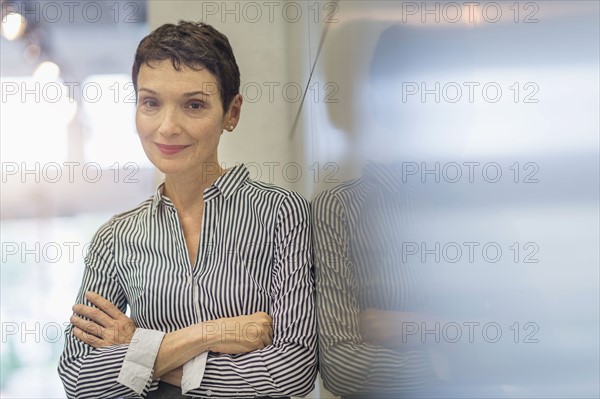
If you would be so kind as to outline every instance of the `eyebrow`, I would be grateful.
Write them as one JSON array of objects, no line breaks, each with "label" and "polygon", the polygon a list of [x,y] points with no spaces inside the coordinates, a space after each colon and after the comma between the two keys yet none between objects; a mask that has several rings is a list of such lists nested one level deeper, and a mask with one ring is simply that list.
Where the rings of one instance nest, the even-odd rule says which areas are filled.
[{"label": "eyebrow", "polygon": [[[200,94],[200,95],[209,96],[212,94],[208,93],[207,93],[203,91],[192,91],[194,92],[183,93],[182,96],[187,97],[191,97]],[[158,93],[150,89],[146,88],[139,88],[138,91],[139,92],[145,91],[153,95],[158,95]]]}]

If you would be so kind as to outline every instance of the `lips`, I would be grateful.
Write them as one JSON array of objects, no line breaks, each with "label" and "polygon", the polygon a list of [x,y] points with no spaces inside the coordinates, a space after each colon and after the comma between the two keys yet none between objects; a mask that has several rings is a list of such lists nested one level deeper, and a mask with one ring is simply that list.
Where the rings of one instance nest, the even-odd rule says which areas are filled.
[{"label": "lips", "polygon": [[188,145],[170,145],[155,143],[160,152],[166,155],[173,155],[179,152],[188,147]]}]

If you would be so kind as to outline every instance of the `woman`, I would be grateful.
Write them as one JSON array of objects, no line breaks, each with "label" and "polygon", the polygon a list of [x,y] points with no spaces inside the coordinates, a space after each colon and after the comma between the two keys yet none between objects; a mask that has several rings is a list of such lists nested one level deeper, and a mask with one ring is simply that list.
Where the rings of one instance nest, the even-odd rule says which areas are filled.
[{"label": "woman", "polygon": [[[141,41],[135,56],[132,77],[137,96],[136,125],[144,151],[153,164],[166,175],[155,195],[133,210],[114,217],[97,231],[85,260],[85,272],[58,369],[68,396],[77,398],[158,397],[189,395],[204,397],[304,396],[312,390],[316,373],[316,341],[308,202],[293,192],[250,180],[244,164],[223,171],[218,164],[217,150],[222,130],[233,131],[239,121],[242,102],[238,67],[227,38],[209,25],[181,21],[178,25],[164,24]],[[131,319],[124,314],[128,304],[131,309]]]}]

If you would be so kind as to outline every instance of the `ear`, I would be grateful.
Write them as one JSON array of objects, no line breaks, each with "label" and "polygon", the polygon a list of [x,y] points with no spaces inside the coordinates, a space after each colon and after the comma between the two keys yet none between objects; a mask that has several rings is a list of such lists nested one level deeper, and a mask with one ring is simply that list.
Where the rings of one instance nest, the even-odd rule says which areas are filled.
[{"label": "ear", "polygon": [[232,131],[237,125],[239,121],[241,113],[241,109],[243,101],[241,94],[237,94],[232,100],[226,113],[223,120],[223,129],[225,130]]}]

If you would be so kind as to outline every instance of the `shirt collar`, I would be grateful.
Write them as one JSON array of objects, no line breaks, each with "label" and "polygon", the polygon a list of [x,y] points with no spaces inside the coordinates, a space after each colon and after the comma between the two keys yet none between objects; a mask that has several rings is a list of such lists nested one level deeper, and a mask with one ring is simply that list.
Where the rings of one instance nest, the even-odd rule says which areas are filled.
[{"label": "shirt collar", "polygon": [[[205,202],[209,201],[214,198],[220,195],[227,199],[249,179],[249,172],[246,166],[242,163],[241,163],[228,170],[222,175],[210,186],[204,190],[203,197]],[[159,204],[163,203],[167,206],[174,206],[170,198],[163,195],[164,183],[163,181],[158,187],[152,199],[151,206],[151,212],[153,216],[155,214]]]}]

